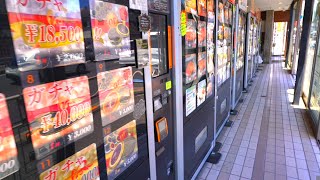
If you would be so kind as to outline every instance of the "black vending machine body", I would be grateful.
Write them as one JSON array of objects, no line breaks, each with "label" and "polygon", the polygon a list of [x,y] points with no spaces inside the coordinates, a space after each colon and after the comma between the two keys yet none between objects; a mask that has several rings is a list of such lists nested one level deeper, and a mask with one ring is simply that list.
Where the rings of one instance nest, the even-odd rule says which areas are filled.
[{"label": "black vending machine body", "polygon": [[157,179],[166,179],[170,180],[175,178],[174,167],[175,162],[174,155],[174,136],[173,105],[173,95],[172,58],[171,31],[171,12],[170,6],[171,4],[169,0],[163,0],[156,3],[153,1],[149,1],[149,15],[151,18],[151,29],[150,33],[151,41],[151,54],[152,64],[151,68],[152,76],[152,90],[153,100],[154,120],[155,126],[159,121],[165,120],[167,124],[167,134],[162,140],[157,131],[157,127],[155,127],[155,135],[156,167]]},{"label": "black vending machine body", "polygon": [[186,1],[182,2],[181,11],[182,24],[186,31],[182,31],[182,60],[183,96],[183,133],[184,155],[184,175],[185,179],[195,178],[199,172],[206,159],[212,151],[214,139],[214,127],[215,85],[214,79],[215,69],[214,61],[215,51],[215,21],[216,21],[214,0],[198,0],[196,1]]},{"label": "black vending machine body", "polygon": [[[108,2],[99,0],[85,0],[33,1],[8,0],[0,2],[1,33],[0,40],[0,57],[3,69],[0,73],[0,109],[4,116],[0,116],[0,136],[5,138],[5,142],[0,144],[0,164],[8,167],[5,171],[0,173],[0,179],[20,180],[47,179],[53,180],[57,178],[70,179],[136,179],[147,180],[150,176],[147,124],[146,110],[153,107],[146,107],[146,83],[144,69],[138,68],[136,61],[136,43],[143,38],[138,26],[139,22],[140,10],[130,9],[128,0],[113,0]],[[4,146],[7,142],[10,146]]]}]

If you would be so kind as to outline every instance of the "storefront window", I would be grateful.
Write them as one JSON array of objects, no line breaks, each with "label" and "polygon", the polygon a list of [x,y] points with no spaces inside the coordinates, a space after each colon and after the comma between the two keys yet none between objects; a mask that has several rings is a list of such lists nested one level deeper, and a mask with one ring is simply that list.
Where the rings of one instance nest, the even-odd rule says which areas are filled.
[{"label": "storefront window", "polygon": [[314,3],[312,21],[310,31],[308,44],[309,48],[307,48],[307,56],[305,68],[306,69],[304,74],[303,87],[302,85],[303,97],[304,101],[307,103],[309,96],[310,84],[312,72],[313,62],[316,51],[317,39],[318,33],[319,15],[319,11],[318,7],[319,1],[317,0],[315,0]]},{"label": "storefront window", "polygon": [[[320,61],[320,46],[318,46],[317,54],[315,64],[314,71],[314,75],[312,84],[312,88],[310,96],[310,110],[316,125],[320,124],[319,123],[320,104]],[[319,39],[318,37],[318,41],[319,43]]]}]

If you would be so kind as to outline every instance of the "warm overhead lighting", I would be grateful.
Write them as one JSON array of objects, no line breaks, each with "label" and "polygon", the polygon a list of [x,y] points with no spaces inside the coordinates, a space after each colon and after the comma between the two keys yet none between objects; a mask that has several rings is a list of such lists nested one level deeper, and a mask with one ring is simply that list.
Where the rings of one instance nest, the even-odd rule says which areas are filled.
[{"label": "warm overhead lighting", "polygon": [[282,2],[279,2],[279,4],[282,4]]}]

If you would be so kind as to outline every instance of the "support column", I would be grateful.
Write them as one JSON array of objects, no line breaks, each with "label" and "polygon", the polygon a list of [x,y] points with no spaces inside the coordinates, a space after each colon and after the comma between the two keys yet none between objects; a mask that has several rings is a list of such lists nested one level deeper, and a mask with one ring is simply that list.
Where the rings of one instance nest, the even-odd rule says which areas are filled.
[{"label": "support column", "polygon": [[293,40],[292,41],[293,36],[294,20],[295,15],[295,11],[294,6],[295,2],[292,2],[292,3],[290,7],[290,20],[288,24],[288,34],[287,38],[286,49],[287,49],[286,54],[285,67],[288,68],[288,64],[290,58],[291,59],[292,52],[292,48]]},{"label": "support column", "polygon": [[264,63],[265,63],[269,64],[271,61],[272,52],[273,38],[274,19],[274,12],[273,10],[270,10],[266,11],[265,31],[265,35],[264,50],[263,55],[264,53],[264,60],[263,58]]},{"label": "support column", "polygon": [[305,6],[303,20],[303,21],[300,44],[299,57],[297,65],[297,71],[296,76],[295,89],[293,102],[294,106],[299,104],[300,97],[302,96],[302,92],[303,76],[305,70],[305,62],[307,55],[308,42],[309,38],[310,29],[312,21],[312,12],[314,0],[309,0],[311,1],[305,1]]}]

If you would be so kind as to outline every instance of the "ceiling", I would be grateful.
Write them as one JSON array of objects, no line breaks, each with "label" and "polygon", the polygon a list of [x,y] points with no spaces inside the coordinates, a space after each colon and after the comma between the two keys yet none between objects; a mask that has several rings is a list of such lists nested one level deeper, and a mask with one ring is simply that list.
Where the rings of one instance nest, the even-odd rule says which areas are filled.
[{"label": "ceiling", "polygon": [[255,7],[261,11],[272,10],[277,11],[281,11],[288,10],[292,2],[292,0],[254,0]]}]

